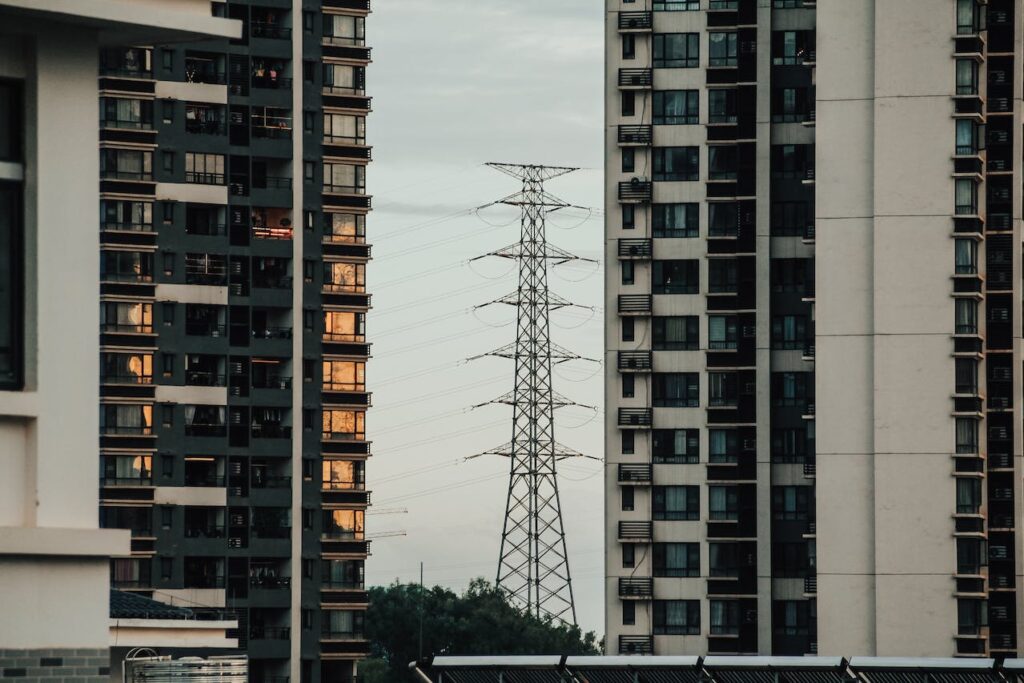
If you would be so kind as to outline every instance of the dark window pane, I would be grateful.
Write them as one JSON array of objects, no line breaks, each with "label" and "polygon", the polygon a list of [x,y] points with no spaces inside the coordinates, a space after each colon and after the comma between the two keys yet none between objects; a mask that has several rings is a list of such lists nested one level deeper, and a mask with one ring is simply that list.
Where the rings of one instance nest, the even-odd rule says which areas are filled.
[{"label": "dark window pane", "polygon": [[23,265],[21,211],[21,186],[9,183],[0,183],[0,387],[11,389],[20,388],[23,380],[22,359],[23,320],[22,309],[23,287],[22,277]]}]

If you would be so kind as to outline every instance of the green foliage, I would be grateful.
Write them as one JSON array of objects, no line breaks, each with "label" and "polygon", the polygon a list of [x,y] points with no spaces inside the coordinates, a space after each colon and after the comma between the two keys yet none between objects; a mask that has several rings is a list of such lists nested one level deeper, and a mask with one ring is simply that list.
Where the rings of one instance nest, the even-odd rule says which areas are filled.
[{"label": "green foliage", "polygon": [[360,675],[366,683],[409,683],[408,663],[418,658],[421,604],[423,616],[423,656],[436,655],[599,654],[594,632],[583,634],[578,627],[527,614],[510,603],[504,593],[483,579],[475,579],[461,596],[443,587],[422,588],[417,584],[395,584],[369,588],[369,607],[365,622],[366,634],[371,643],[371,659],[360,663]]}]

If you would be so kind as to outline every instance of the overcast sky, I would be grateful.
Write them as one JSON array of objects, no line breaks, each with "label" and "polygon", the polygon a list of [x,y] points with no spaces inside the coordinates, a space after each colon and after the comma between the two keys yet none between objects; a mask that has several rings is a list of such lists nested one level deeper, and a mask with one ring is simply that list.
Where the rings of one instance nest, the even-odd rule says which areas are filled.
[{"label": "overcast sky", "polygon": [[[493,207],[471,215],[470,210],[517,191],[516,181],[482,165],[489,161],[579,166],[581,171],[550,183],[547,189],[576,206],[601,207],[602,123],[602,7],[591,0],[375,0],[367,31],[374,57],[366,81],[374,102],[367,128],[374,159],[367,176],[375,207],[367,223],[374,258],[367,276],[374,307],[367,326],[374,352],[367,376],[374,404],[366,423],[374,452],[367,474],[374,504],[367,521],[368,534],[404,529],[406,536],[374,539],[367,571],[369,584],[418,580],[419,562],[425,562],[425,581],[462,590],[473,576],[494,580],[508,475],[508,461],[494,456],[465,461],[465,457],[510,441],[511,409],[505,406],[470,407],[512,390],[512,362],[494,358],[461,362],[514,340],[514,310],[504,305],[473,311],[473,307],[516,289],[514,263],[496,258],[467,263],[473,257],[518,241],[518,215],[508,207]],[[585,629],[603,633],[602,464],[589,459],[560,464],[560,486],[579,621]],[[602,356],[602,309],[552,313],[552,340],[593,359]],[[548,241],[586,257],[599,257],[603,238],[601,215],[578,211],[550,218]],[[598,457],[602,456],[602,414],[576,407],[560,410],[555,435],[565,445]],[[551,290],[587,306],[600,307],[602,294],[601,266],[575,264],[551,274]],[[596,364],[572,363],[556,369],[555,390],[583,403],[601,403],[603,374]]]}]

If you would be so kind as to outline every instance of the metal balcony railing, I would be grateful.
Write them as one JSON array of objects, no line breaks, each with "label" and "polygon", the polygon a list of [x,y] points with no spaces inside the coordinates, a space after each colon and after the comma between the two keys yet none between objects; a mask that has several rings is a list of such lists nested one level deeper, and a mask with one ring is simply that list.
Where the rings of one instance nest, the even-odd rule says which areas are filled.
[{"label": "metal balcony railing", "polygon": [[652,478],[652,466],[649,464],[618,464],[618,481],[622,483],[649,483]]},{"label": "metal balcony railing", "polygon": [[650,371],[652,368],[652,351],[619,351],[617,355],[618,370]]},{"label": "metal balcony railing", "polygon": [[647,11],[632,11],[628,12],[619,12],[618,27],[620,31],[650,30],[653,26],[653,12]]}]

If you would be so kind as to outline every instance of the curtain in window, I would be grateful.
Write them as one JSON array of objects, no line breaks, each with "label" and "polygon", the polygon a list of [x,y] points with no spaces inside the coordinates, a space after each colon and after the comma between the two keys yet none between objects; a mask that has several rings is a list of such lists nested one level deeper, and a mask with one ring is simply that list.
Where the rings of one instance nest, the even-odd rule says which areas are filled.
[{"label": "curtain in window", "polygon": [[974,18],[975,14],[975,0],[957,0],[957,22],[958,30],[963,31],[973,28],[975,22]]},{"label": "curtain in window", "polygon": [[955,260],[956,272],[961,273],[968,273],[976,271],[975,270],[977,244],[974,240],[959,239],[955,241]]},{"label": "curtain in window", "polygon": [[690,569],[688,548],[687,544],[679,543],[669,543],[665,545],[665,568],[679,570]]},{"label": "curtain in window", "polygon": [[688,491],[686,487],[680,486],[668,486],[664,488],[665,511],[683,512],[687,510],[688,495]]},{"label": "curtain in window", "polygon": [[728,516],[728,488],[719,486],[713,486],[709,488],[709,511],[712,519],[721,519]]},{"label": "curtain in window", "polygon": [[956,210],[958,214],[976,213],[976,203],[975,199],[976,193],[976,186],[973,180],[967,179],[957,179],[955,183],[955,200]]},{"label": "curtain in window", "polygon": [[960,59],[956,61],[956,82],[958,94],[967,94],[976,92],[977,86],[977,63],[972,60],[964,59]]},{"label": "curtain in window", "polygon": [[726,632],[729,628],[729,603],[722,601],[710,601],[710,611],[711,633],[721,633]]},{"label": "curtain in window", "polygon": [[977,330],[977,302],[967,299],[956,299],[955,306],[956,319],[955,324],[957,333],[969,333]]},{"label": "curtain in window", "polygon": [[970,418],[957,418],[955,423],[956,439],[956,449],[958,453],[972,453],[977,451],[977,422]]},{"label": "curtain in window", "polygon": [[974,479],[957,478],[956,483],[957,507],[957,513],[972,513],[978,510],[980,502],[980,482]]}]

